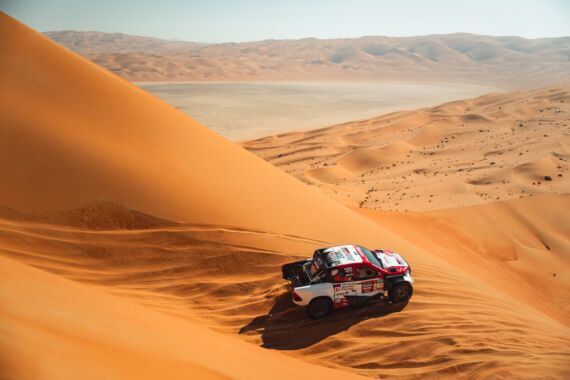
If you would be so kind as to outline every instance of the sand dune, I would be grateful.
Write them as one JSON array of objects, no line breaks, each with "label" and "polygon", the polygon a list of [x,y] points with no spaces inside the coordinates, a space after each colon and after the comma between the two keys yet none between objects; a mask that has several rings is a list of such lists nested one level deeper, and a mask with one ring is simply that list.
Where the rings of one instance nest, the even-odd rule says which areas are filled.
[{"label": "sand dune", "polygon": [[[4,180],[0,195],[5,206],[28,212],[46,212],[81,206],[93,200],[107,200],[169,220],[243,226],[295,234],[309,234],[324,237],[336,231],[339,239],[347,238],[341,226],[320,226],[322,218],[343,216],[356,224],[367,225],[363,220],[335,202],[306,187],[259,158],[221,137],[154,97],[44,38],[19,25],[4,20],[2,40],[4,59],[0,65],[2,82],[11,94],[2,100],[3,125],[0,156]],[[315,212],[308,215],[304,212],[307,204],[311,204]],[[269,212],[252,212],[251,204]],[[34,114],[27,111],[30,104],[36,108]],[[366,235],[366,227],[362,227],[362,236]]]},{"label": "sand dune", "polygon": [[[424,242],[405,231],[383,226],[355,212],[209,130],[164,103],[2,14],[0,22],[0,79],[4,89],[0,102],[0,170],[3,174],[0,189],[0,337],[2,378],[148,377],[265,378],[319,377],[334,378],[399,376],[403,378],[478,377],[567,378],[570,336],[566,319],[553,311],[548,302],[522,300],[507,284],[527,276],[523,267],[501,268],[507,273],[491,282],[447,254],[432,253],[439,243],[459,244],[451,236]],[[319,246],[354,241],[373,247],[388,247],[402,252],[413,265],[418,286],[409,305],[379,305],[340,312],[325,321],[308,321],[301,309],[292,307],[279,271],[281,263],[304,256]],[[409,142],[398,125],[383,129],[367,121],[332,127],[322,131],[261,139],[246,146],[262,155],[270,151],[277,159],[296,159],[279,150],[298,143],[309,149],[320,143],[330,155],[346,154],[374,139],[374,130],[391,141],[370,155],[403,154],[409,145],[419,147]],[[525,265],[539,238],[564,262],[564,229],[552,229],[552,234],[535,234],[518,260]],[[536,94],[547,104],[554,95],[564,99],[564,91]],[[323,144],[319,139],[337,134],[333,144]],[[354,159],[343,170],[353,172],[360,159]],[[414,115],[431,120],[423,109]],[[302,151],[307,157],[316,154],[312,149]],[[274,142],[284,147],[269,149]]]},{"label": "sand dune", "polygon": [[217,333],[204,327],[139,306],[122,297],[111,296],[93,288],[80,285],[0,256],[2,316],[0,346],[2,350],[2,378],[27,379],[44,379],[158,378],[199,378],[218,379],[241,378],[245,379],[290,378],[301,371],[309,376],[327,376],[338,378],[351,375],[307,364],[270,351],[264,350],[224,334]]},{"label": "sand dune", "polygon": [[[311,131],[279,135],[243,143],[245,147],[299,179],[318,188],[323,192],[402,237],[426,249],[428,255],[445,260],[463,273],[477,278],[496,292],[505,293],[568,326],[570,236],[568,216],[568,144],[570,137],[568,106],[570,95],[568,84],[538,90],[508,94],[493,94],[474,99],[457,101],[416,111],[400,112]],[[475,285],[464,282],[461,287],[462,297]],[[501,376],[481,370],[476,372],[478,376]],[[449,284],[438,274],[438,285]],[[570,334],[565,327],[563,337]]]},{"label": "sand dune", "polygon": [[358,80],[450,82],[482,84],[510,89],[542,86],[570,80],[568,57],[570,50],[570,37],[557,38],[527,39],[517,37],[499,37],[464,34],[437,35],[414,37],[371,37],[323,40],[311,38],[296,40],[272,40],[242,43],[206,44],[170,41],[113,33],[60,31],[46,33],[49,37],[123,77],[135,81],[182,81],[323,80]]},{"label": "sand dune", "polygon": [[[543,195],[535,197],[461,208],[455,208],[425,213],[406,213],[388,212],[359,209],[357,211],[396,233],[403,235],[420,246],[429,246],[433,253],[467,272],[477,276],[541,310],[570,326],[570,311],[568,302],[570,296],[570,226],[565,205],[570,204],[570,194],[559,195]],[[504,276],[509,276],[508,281],[497,279],[498,267]]]},{"label": "sand dune", "polygon": [[[425,251],[406,244],[406,253],[423,255],[426,260],[414,259],[414,270],[418,283],[414,297],[409,305],[378,305],[339,312],[325,321],[309,321],[301,310],[292,305],[285,285],[279,278],[279,265],[323,244],[308,237],[273,234],[228,226],[164,222],[160,223],[153,217],[110,203],[99,202],[82,208],[44,215],[28,215],[4,209],[0,221],[0,250],[5,270],[18,276],[3,276],[2,292],[4,305],[23,320],[44,326],[43,310],[50,310],[48,323],[57,331],[47,339],[42,331],[27,335],[26,346],[21,341],[24,327],[3,315],[3,323],[12,333],[4,336],[3,352],[16,371],[53,357],[48,348],[54,339],[76,331],[100,344],[101,356],[95,356],[80,340],[64,338],[76,365],[59,367],[61,372],[71,377],[80,369],[97,366],[102,374],[111,373],[137,377],[140,373],[130,367],[130,361],[140,360],[139,351],[151,367],[150,378],[157,373],[190,373],[213,368],[208,356],[218,345],[235,347],[241,354],[223,348],[227,362],[247,360],[247,355],[258,355],[255,346],[243,347],[232,340],[238,334],[247,342],[288,353],[298,359],[364,375],[438,378],[442,376],[509,377],[565,377],[570,337],[567,327],[537,310],[545,309],[543,300],[521,302],[505,293],[504,284],[522,284],[519,278],[512,278],[514,271],[502,262],[500,281],[490,282],[478,269],[486,269],[497,260],[490,248],[489,257],[483,260],[473,252],[465,252],[460,228],[443,237],[426,228],[423,241],[407,231],[422,225],[417,219],[399,220],[396,214],[388,224],[384,215],[376,220],[422,246],[432,248]],[[127,361],[118,367],[106,358],[116,351],[107,348],[111,341],[116,348],[118,338]],[[203,338],[211,342],[201,346],[202,355],[186,355]],[[30,265],[66,278],[74,283],[31,270]],[[77,326],[72,318],[61,318],[61,313],[81,316],[82,325]],[[306,371],[291,361],[282,361],[293,371]],[[268,357],[261,368],[274,368],[274,358]],[[559,267],[557,280],[567,283],[563,268]],[[251,370],[244,364],[241,375],[251,379]],[[132,347],[132,333],[145,338]],[[50,366],[35,373],[49,378]],[[84,220],[109,221],[87,227]],[[239,377],[232,368],[224,368],[223,374]],[[548,237],[552,252],[560,253],[552,238]],[[85,304],[68,293],[81,297],[95,300]],[[463,248],[461,257],[453,258],[454,248]],[[94,330],[84,328],[83,323],[106,328]],[[31,289],[22,296],[12,288]],[[441,258],[451,261],[458,269],[441,262]],[[90,317],[94,306],[109,319],[97,313]],[[536,295],[525,288],[518,294]],[[66,302],[55,296],[53,292],[61,292]],[[195,335],[198,329],[198,337],[183,338],[189,332]],[[166,340],[172,346],[165,351],[162,346]],[[38,296],[43,302],[25,302]],[[129,325],[128,331],[119,331],[122,324]],[[170,370],[162,372],[165,364],[172,364]],[[226,335],[211,334],[205,327]],[[517,228],[514,234],[525,233],[524,228]],[[38,285],[27,285],[31,277]],[[60,348],[61,355],[67,355],[67,349]],[[520,262],[529,263],[523,255]],[[541,272],[538,281],[546,279]]]},{"label": "sand dune", "polygon": [[531,91],[506,94],[492,94],[468,100],[457,101],[430,108],[389,114],[375,118],[347,123],[322,129],[279,135],[270,140],[264,139],[245,142],[243,146],[306,183],[318,185],[328,195],[344,204],[372,209],[406,211],[426,211],[531,197],[543,194],[564,194],[570,192],[570,85],[561,85]]},{"label": "sand dune", "polygon": [[[166,227],[176,224],[162,221],[165,216],[180,220],[231,224],[242,236],[241,226],[258,224],[277,232],[254,233],[255,240],[270,239],[275,247],[288,245],[276,243],[280,235],[294,246],[298,240],[311,247],[320,244],[318,237],[331,232],[308,218],[293,225],[289,218],[300,219],[300,208],[306,204],[314,204],[334,216],[346,215],[369,230],[376,230],[373,225],[287,176],[253,155],[220,137],[153,97],[76,56],[2,14],[2,48],[1,79],[8,97],[2,97],[2,132],[0,161],[4,175],[0,195],[2,205],[19,211],[3,211],[20,221],[26,212],[47,212],[42,216],[25,220],[30,230],[19,235],[17,226],[10,222],[4,225],[1,252],[23,262],[113,292],[118,277],[130,278],[134,284],[144,284],[158,272],[178,272],[180,261],[153,251],[162,245],[160,241],[136,246],[139,254],[150,254],[150,265],[136,256],[128,274],[112,268],[124,268],[128,261],[126,237],[110,233],[118,242],[114,248],[107,237],[97,243],[100,229]],[[120,300],[98,296],[93,292],[67,282],[35,272],[28,268],[6,261],[5,270],[14,274],[3,278],[2,293],[5,310],[2,323],[12,334],[3,335],[2,356],[6,359],[7,376],[48,379],[58,372],[58,377],[75,378],[79,370],[99,369],[93,376],[139,377],[146,367],[131,368],[135,363],[148,362],[150,377],[156,377],[171,362],[174,368],[165,372],[166,377],[180,370],[179,376],[206,374],[216,378],[221,373],[234,377],[261,378],[283,366],[282,376],[289,377],[300,371],[322,376],[341,377],[325,368],[313,368],[289,359],[272,364],[259,355],[281,356],[249,345],[245,352],[239,342],[221,340],[206,330],[202,338],[191,336],[197,324],[176,325],[176,321],[158,318],[136,308],[129,311],[131,292],[138,303],[146,304],[145,292],[126,288],[125,307]],[[191,269],[200,270],[200,263],[209,263],[210,271],[201,271],[213,284],[226,282],[216,268],[223,264],[241,276],[248,276],[247,268],[231,268],[231,256],[248,265],[252,255],[239,255],[234,251],[223,257],[190,256],[195,265],[179,275],[192,285]],[[120,206],[109,211],[105,203],[92,204],[82,210],[57,213],[60,209],[99,199],[122,202],[159,215],[141,219],[142,214]],[[41,230],[42,222],[68,225],[89,229],[76,240],[70,228]],[[313,225],[314,239],[297,238],[288,233],[302,230],[306,222]],[[68,335],[70,331],[82,335],[81,339],[70,338],[53,354],[46,350]],[[186,316],[199,315],[201,311],[190,312],[188,299],[180,299],[179,314]],[[187,258],[190,246],[200,253],[200,245],[188,238],[180,253]],[[286,207],[283,197],[300,193],[298,206]],[[265,212],[251,213],[255,199],[263,204],[266,197]],[[13,289],[30,289],[23,298],[12,298]],[[74,244],[84,244],[92,254],[77,254]],[[149,302],[160,309],[165,297],[151,297]],[[132,340],[144,331],[148,334],[134,346]],[[164,345],[177,339],[183,339],[165,352]],[[42,316],[45,309],[55,314],[46,322]],[[117,352],[123,352],[124,363],[116,363]],[[250,364],[232,368],[231,360]],[[23,321],[45,327],[28,329]],[[157,235],[169,236],[175,232],[158,230]],[[223,238],[225,227],[219,227],[217,239]],[[69,288],[69,299],[60,293],[62,288]],[[98,300],[92,304],[80,302],[80,298]],[[124,314],[137,315],[136,321],[126,319]],[[27,307],[14,316],[23,301]],[[146,240],[147,229],[136,238]],[[132,330],[120,331],[120,326],[132,326]],[[278,223],[287,223],[290,228],[279,228]],[[84,324],[102,327],[82,329]],[[224,360],[224,368],[218,368],[221,356]],[[180,326],[166,331],[161,326]],[[227,244],[239,245],[237,237]],[[36,112],[26,112],[27,107],[35,107]],[[104,311],[90,315],[94,308]],[[269,180],[266,186],[256,179]],[[165,287],[177,285],[167,280]],[[151,182],[163,183],[156,188]],[[67,357],[70,365],[61,363]],[[34,302],[35,297],[46,302]]]}]

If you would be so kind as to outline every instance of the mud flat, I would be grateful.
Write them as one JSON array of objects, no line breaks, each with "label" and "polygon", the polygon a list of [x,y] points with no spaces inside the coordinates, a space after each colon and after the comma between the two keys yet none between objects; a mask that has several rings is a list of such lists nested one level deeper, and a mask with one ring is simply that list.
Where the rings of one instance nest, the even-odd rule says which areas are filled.
[{"label": "mud flat", "polygon": [[338,82],[250,82],[228,83],[205,83],[137,83],[140,87],[157,96],[199,121],[216,132],[232,140],[240,140],[287,132],[300,129],[310,129],[353,120],[372,117],[384,113],[434,105],[444,102],[498,91],[497,88],[469,84],[441,83]]}]

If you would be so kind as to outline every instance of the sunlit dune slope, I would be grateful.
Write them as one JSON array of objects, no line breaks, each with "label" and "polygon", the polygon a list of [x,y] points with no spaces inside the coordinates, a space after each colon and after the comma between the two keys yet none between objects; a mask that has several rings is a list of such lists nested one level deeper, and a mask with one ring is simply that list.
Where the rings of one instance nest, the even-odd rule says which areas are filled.
[{"label": "sunlit dune slope", "polygon": [[172,378],[227,379],[231,378],[254,379],[289,379],[296,376],[300,371],[310,377],[319,376],[334,378],[354,377],[349,374],[310,365],[274,352],[264,350],[224,334],[214,332],[207,328],[136,305],[123,297],[119,298],[0,256],[0,301],[1,305],[0,342],[2,379],[78,379],[126,378],[147,379]]},{"label": "sunlit dune slope", "polygon": [[[3,58],[0,63],[0,81],[3,87],[0,109],[2,116],[0,147],[0,168],[3,177],[0,189],[0,204],[22,211],[49,211],[79,206],[94,200],[107,200],[171,220],[244,226],[292,234],[306,234],[318,238],[334,235],[340,242],[372,236],[373,226],[360,217],[273,167],[261,159],[219,136],[156,98],[61,47],[3,14],[1,18],[0,43]],[[330,223],[324,226],[322,220],[342,219],[356,227],[348,232],[341,224]]]},{"label": "sunlit dune slope", "polygon": [[[338,312],[326,320],[312,321],[306,318],[302,309],[292,306],[286,285],[280,278],[279,264],[308,254],[315,246],[329,244],[308,238],[226,226],[167,222],[108,202],[97,202],[82,208],[41,215],[29,215],[5,209],[0,212],[0,253],[4,256],[119,296],[131,318],[126,321],[121,315],[125,311],[118,303],[96,305],[104,310],[117,307],[108,322],[97,314],[92,318],[84,316],[83,323],[119,326],[123,323],[138,326],[157,312],[182,319],[170,329],[155,328],[162,338],[177,340],[173,349],[185,351],[184,331],[196,329],[195,323],[229,334],[240,334],[246,341],[275,350],[281,350],[303,360],[371,376],[399,376],[403,378],[477,377],[562,378],[568,374],[565,364],[569,358],[570,333],[568,328],[538,312],[542,306],[530,301],[531,307],[506,295],[504,286],[517,280],[506,266],[501,268],[503,282],[490,282],[465,268],[471,264],[477,269],[493,261],[491,257],[481,263],[451,237],[425,232],[431,239],[419,240],[411,230],[422,226],[420,222],[401,223],[394,217],[395,230],[423,246],[425,251],[408,245],[401,250],[405,255],[421,253],[427,260],[412,260],[416,284],[414,297],[408,305],[377,304]],[[51,294],[53,282],[47,280],[34,289],[43,301],[27,304],[35,297],[14,295],[11,289],[26,286],[28,271],[23,277],[7,277],[1,288],[5,298],[16,297],[30,315],[26,320],[37,323],[36,316],[48,310],[62,330],[70,321],[57,316],[77,313],[86,306],[73,298],[65,304]],[[19,345],[22,333],[5,335],[4,355],[18,369],[18,363],[32,363],[52,356],[51,351],[27,350]],[[138,349],[146,353],[145,360],[152,367],[161,368],[164,359],[179,357],[169,349],[159,353],[146,344],[154,339],[153,331],[145,333],[145,344],[139,342]],[[103,356],[109,343],[106,328],[84,334],[102,344]],[[109,362],[77,358],[85,369],[95,365],[108,372],[115,371]],[[174,367],[192,372],[192,364],[207,366],[207,362],[197,359],[190,364],[183,360]],[[47,345],[43,334],[26,334],[35,346]],[[466,264],[458,269],[441,263],[437,255],[460,265],[463,255]],[[131,314],[132,301],[154,311],[148,313],[136,308],[136,317]],[[139,360],[127,344],[124,361]],[[69,343],[74,350],[88,350],[80,342]],[[116,340],[129,339],[130,330],[117,334]],[[63,366],[60,372],[73,374],[76,368]],[[157,317],[160,325],[170,326],[173,322]],[[207,336],[223,345],[232,343],[213,336]],[[230,352],[224,352],[230,362],[236,357]],[[7,310],[17,311],[12,302]],[[297,371],[302,369],[290,363],[291,368]],[[79,293],[68,281],[66,286]],[[447,244],[444,252],[438,244]],[[203,346],[205,356],[210,346]],[[450,260],[454,251],[456,261]],[[63,356],[67,350],[60,347]]]},{"label": "sunlit dune slope", "polygon": [[[429,256],[446,260],[462,273],[474,276],[497,292],[505,293],[568,325],[570,242],[568,207],[569,180],[570,98],[568,84],[533,91],[486,95],[475,99],[457,101],[430,108],[391,114],[310,131],[288,133],[245,142],[243,146],[296,177],[397,234],[423,248]],[[461,296],[452,294],[451,287],[446,295],[463,298],[475,285],[464,282]],[[443,285],[445,276],[430,273],[430,278],[437,277],[438,286]],[[488,314],[506,316],[502,311]],[[569,337],[568,327],[562,335]],[[436,297],[431,293],[429,298],[432,302]]]},{"label": "sunlit dune slope", "polygon": [[570,326],[570,226],[567,209],[570,204],[570,194],[558,195],[546,195],[476,206],[420,213],[407,213],[360,209],[356,210],[386,228],[421,246],[429,247],[431,253],[452,263],[466,273],[470,273],[544,311]]},{"label": "sunlit dune slope", "polygon": [[[422,247],[356,213],[196,123],[164,103],[59,46],[3,14],[0,18],[0,81],[4,87],[0,100],[0,306],[1,374],[17,378],[115,377],[128,378],[185,376],[254,378],[341,377],[346,378],[355,373],[375,377],[398,375],[405,378],[474,377],[568,377],[569,328],[545,313],[542,306],[527,302],[499,282],[492,283],[430,252],[431,245]],[[400,250],[412,264],[417,281],[413,299],[407,306],[382,304],[340,312],[324,321],[308,321],[301,309],[292,307],[285,283],[280,278],[280,264],[310,254],[315,247],[351,242]],[[400,155],[408,145],[396,142],[384,151]],[[349,170],[367,155],[346,160],[343,170]],[[276,351],[287,351],[293,358]]]}]

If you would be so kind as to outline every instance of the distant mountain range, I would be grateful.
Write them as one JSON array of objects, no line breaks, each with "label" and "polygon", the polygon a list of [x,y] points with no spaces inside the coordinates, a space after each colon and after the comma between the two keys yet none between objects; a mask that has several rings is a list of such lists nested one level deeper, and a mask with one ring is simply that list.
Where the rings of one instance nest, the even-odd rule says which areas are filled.
[{"label": "distant mountain range", "polygon": [[516,37],[500,37],[466,34],[435,35],[414,37],[369,37],[324,40],[312,38],[293,40],[267,40],[254,42],[209,44],[168,40],[115,33],[64,31],[44,33],[50,38],[131,81],[148,81],[321,80],[441,81],[449,81],[492,85],[507,89],[527,88],[570,81],[570,37],[531,39]]}]

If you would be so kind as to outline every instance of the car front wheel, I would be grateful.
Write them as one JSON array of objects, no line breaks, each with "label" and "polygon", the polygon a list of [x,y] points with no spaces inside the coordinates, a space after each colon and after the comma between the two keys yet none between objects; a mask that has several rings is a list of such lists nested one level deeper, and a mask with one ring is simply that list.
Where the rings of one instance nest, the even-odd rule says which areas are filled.
[{"label": "car front wheel", "polygon": [[391,302],[398,303],[408,301],[412,295],[413,289],[409,282],[402,281],[395,283],[389,291],[388,296]]}]

